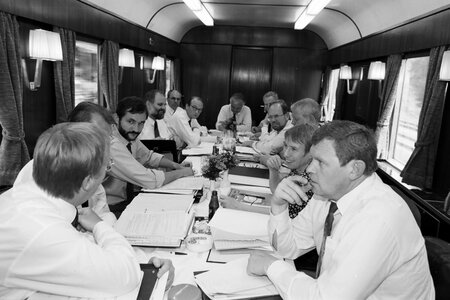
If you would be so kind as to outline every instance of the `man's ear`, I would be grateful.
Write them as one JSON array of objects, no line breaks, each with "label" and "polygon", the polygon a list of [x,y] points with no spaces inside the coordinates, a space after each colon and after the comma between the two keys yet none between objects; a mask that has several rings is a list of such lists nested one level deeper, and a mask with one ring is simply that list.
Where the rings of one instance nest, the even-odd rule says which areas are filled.
[{"label": "man's ear", "polygon": [[366,165],[364,161],[360,160],[353,160],[349,162],[351,168],[350,171],[349,175],[351,180],[355,180],[359,178],[364,174],[366,167]]},{"label": "man's ear", "polygon": [[114,120],[117,125],[119,124],[119,119],[117,114],[115,113],[111,116],[113,116]]},{"label": "man's ear", "polygon": [[91,176],[87,176],[83,179],[81,188],[85,191],[90,191],[95,183],[95,179]]}]

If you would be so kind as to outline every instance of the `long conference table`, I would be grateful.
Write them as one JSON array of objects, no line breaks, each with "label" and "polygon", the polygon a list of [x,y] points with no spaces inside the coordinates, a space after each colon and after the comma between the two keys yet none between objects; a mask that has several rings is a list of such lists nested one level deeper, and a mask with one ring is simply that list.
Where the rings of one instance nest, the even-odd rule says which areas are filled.
[{"label": "long conference table", "polygon": [[[183,241],[180,247],[174,248],[134,247],[140,263],[146,263],[148,259],[154,256],[171,260],[175,268],[175,272],[174,281],[172,287],[183,284],[189,284],[197,286],[193,275],[202,272],[207,271],[217,266],[218,262],[213,262],[210,257],[214,249],[202,252],[194,252],[189,250]],[[195,211],[195,219],[208,218],[210,197],[211,193],[208,190],[211,183],[205,178],[204,185],[204,191],[203,196],[198,203],[194,204],[191,209]],[[196,149],[192,149],[197,155],[193,156],[187,155],[187,160],[195,161],[193,167],[195,176],[201,176],[198,170],[202,167],[197,162],[204,161],[204,157],[199,149],[203,148],[207,148],[211,145],[204,145],[207,143],[203,143]],[[261,164],[245,161],[241,161],[239,165],[242,167],[261,169],[267,168]],[[251,250],[247,250],[246,253],[241,253],[234,256],[224,257],[219,257],[224,261],[228,261],[237,258],[248,257]],[[246,186],[246,189],[258,191],[266,193],[270,193],[270,189],[267,187]],[[279,295],[259,297],[256,299],[281,299]],[[242,186],[231,183],[231,188],[242,189]],[[164,299],[168,299],[169,291],[164,294]],[[202,294],[203,299],[210,299],[204,294]],[[188,149],[187,153],[193,153]]]}]

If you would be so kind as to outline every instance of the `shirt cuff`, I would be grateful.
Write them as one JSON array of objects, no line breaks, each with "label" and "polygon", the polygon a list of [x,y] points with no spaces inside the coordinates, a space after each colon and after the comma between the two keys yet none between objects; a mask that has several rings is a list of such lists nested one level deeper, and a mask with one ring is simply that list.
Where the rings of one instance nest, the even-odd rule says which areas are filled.
[{"label": "shirt cuff", "polygon": [[277,215],[272,215],[274,214],[270,213],[269,226],[269,233],[272,234],[277,229],[278,233],[282,232],[288,229],[290,225],[290,219],[288,210],[287,207],[284,211]]}]

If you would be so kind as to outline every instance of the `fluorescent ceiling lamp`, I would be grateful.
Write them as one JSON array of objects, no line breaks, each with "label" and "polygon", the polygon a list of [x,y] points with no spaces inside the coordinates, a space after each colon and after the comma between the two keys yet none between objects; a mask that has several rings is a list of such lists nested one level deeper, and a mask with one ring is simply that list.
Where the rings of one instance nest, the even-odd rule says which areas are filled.
[{"label": "fluorescent ceiling lamp", "polygon": [[368,74],[368,79],[371,80],[384,80],[385,78],[385,63],[384,63],[380,61],[376,61],[370,63]]},{"label": "fluorescent ceiling lamp", "polygon": [[212,26],[214,25],[214,21],[204,6],[202,6],[201,10],[193,11],[200,20],[207,26]]},{"label": "fluorescent ceiling lamp", "polygon": [[308,5],[307,9],[306,10],[307,14],[314,15],[316,15],[320,13],[320,11],[332,0],[312,0]]},{"label": "fluorescent ceiling lamp", "polygon": [[164,70],[164,65],[165,61],[163,57],[159,56],[157,56],[153,58],[152,67],[153,70]]},{"label": "fluorescent ceiling lamp", "polygon": [[444,81],[450,81],[450,50],[448,50],[443,53],[443,57],[442,59],[440,72],[439,76],[439,80]]},{"label": "fluorescent ceiling lamp", "polygon": [[314,15],[310,15],[305,12],[303,12],[300,16],[295,23],[294,28],[294,29],[299,30],[304,29],[311,21],[315,16]]},{"label": "fluorescent ceiling lamp", "polygon": [[61,41],[59,33],[55,32],[48,31],[40,29],[36,29],[34,30],[30,30],[29,35],[29,54],[31,58],[52,61],[62,61],[63,59]]},{"label": "fluorescent ceiling lamp", "polygon": [[201,4],[200,0],[183,0],[186,5],[193,11],[197,11],[202,9],[202,2]]},{"label": "fluorescent ceiling lamp", "polygon": [[129,49],[124,48],[119,50],[119,61],[118,63],[120,67],[135,67],[135,64],[134,51]]}]

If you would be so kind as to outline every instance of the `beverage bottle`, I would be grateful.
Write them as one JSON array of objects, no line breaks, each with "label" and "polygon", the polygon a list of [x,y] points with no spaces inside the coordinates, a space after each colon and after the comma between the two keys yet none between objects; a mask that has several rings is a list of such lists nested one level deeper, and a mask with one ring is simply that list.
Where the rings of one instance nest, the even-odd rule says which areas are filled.
[{"label": "beverage bottle", "polygon": [[215,189],[212,193],[209,205],[209,220],[211,220],[214,215],[216,211],[219,207],[218,195],[216,190]]}]

